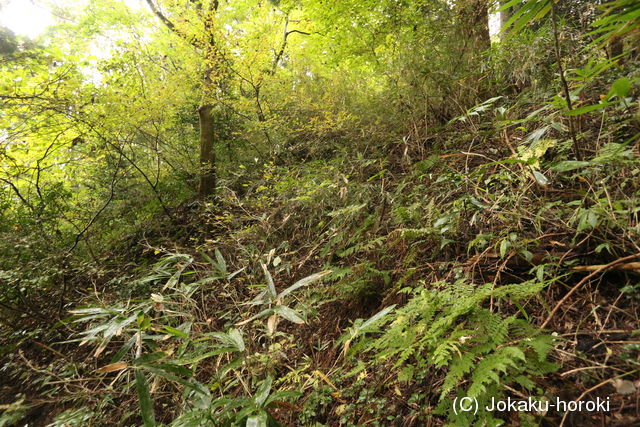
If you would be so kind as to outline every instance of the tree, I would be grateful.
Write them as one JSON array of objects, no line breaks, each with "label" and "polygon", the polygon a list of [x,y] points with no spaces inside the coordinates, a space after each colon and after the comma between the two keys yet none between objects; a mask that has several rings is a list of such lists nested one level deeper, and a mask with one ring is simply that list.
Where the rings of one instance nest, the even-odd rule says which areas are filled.
[{"label": "tree", "polygon": [[6,55],[14,53],[17,50],[18,46],[15,35],[13,33],[10,29],[0,26],[0,55]]},{"label": "tree", "polygon": [[489,0],[458,0],[456,4],[458,11],[458,24],[461,34],[462,42],[466,44],[468,49],[475,53],[485,51],[490,47],[489,16],[488,12]]},{"label": "tree", "polygon": [[[202,57],[205,64],[205,69],[203,77],[203,91],[201,104],[198,109],[198,113],[200,132],[200,175],[198,191],[199,198],[205,198],[214,194],[216,189],[216,169],[214,145],[215,141],[215,127],[212,115],[214,108],[213,102],[216,79],[220,79],[221,63],[220,51],[216,41],[216,33],[215,29],[216,15],[219,5],[218,0],[189,0],[188,7],[183,10],[183,15],[192,15],[200,24],[199,30],[185,29],[173,22],[168,17],[153,0],[146,0],[151,10],[165,26],[184,41],[188,43],[198,51]],[[189,17],[182,17],[181,21],[190,23]]]}]

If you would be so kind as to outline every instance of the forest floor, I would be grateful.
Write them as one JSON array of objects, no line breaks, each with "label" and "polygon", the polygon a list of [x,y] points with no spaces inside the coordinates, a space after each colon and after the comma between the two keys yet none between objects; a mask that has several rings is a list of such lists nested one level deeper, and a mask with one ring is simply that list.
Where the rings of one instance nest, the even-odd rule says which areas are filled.
[{"label": "forest floor", "polygon": [[[614,143],[639,131],[628,124],[603,132],[598,119],[581,122],[585,161],[578,164],[559,160],[550,152],[567,153],[570,142],[559,142],[558,129],[542,125],[549,149],[534,154],[513,148],[526,134],[487,117],[468,116],[444,127],[431,141],[391,144],[381,152],[311,154],[282,163],[258,165],[250,176],[227,181],[216,202],[188,202],[173,210],[174,221],[160,216],[117,244],[99,266],[67,276],[65,301],[82,300],[81,306],[122,307],[138,304],[145,312],[137,327],[161,334],[151,347],[168,355],[191,349],[190,360],[203,351],[197,343],[211,334],[243,326],[243,358],[233,379],[222,379],[221,366],[235,361],[214,355],[191,364],[176,358],[178,366],[193,366],[194,378],[213,391],[224,388],[224,397],[245,395],[265,372],[274,378],[273,389],[299,391],[297,399],[277,399],[267,412],[283,425],[440,425],[453,418],[451,396],[440,395],[449,382],[462,391],[479,387],[478,396],[521,399],[532,397],[570,401],[605,399],[610,406],[607,412],[494,413],[508,425],[636,425],[640,419],[638,276],[640,256],[638,245],[638,143]],[[92,407],[90,418],[99,412],[123,425],[139,424],[138,399],[125,366],[112,362],[135,334],[122,328],[103,347],[64,342],[83,333],[84,323],[70,320],[44,332],[37,314],[32,318],[36,332],[20,341],[8,364],[17,370],[2,374],[2,402],[10,402],[22,392],[31,425],[46,425],[65,410]],[[323,270],[325,276],[293,293],[289,305],[305,315],[302,323],[292,314],[246,321],[259,311],[250,307],[271,279],[279,292],[295,282]],[[181,383],[161,374],[151,385],[156,419],[168,423],[184,411]],[[501,356],[506,347],[516,354],[483,378],[470,366],[460,365],[468,353],[474,366]],[[169,311],[170,289],[178,283],[201,286]],[[367,329],[363,321],[393,306],[399,315]],[[232,278],[208,281],[216,270],[239,273]],[[432,311],[428,298],[443,298]],[[160,327],[162,317],[181,319]],[[119,380],[131,385],[122,390],[113,387]],[[425,330],[442,320],[442,330]]]}]

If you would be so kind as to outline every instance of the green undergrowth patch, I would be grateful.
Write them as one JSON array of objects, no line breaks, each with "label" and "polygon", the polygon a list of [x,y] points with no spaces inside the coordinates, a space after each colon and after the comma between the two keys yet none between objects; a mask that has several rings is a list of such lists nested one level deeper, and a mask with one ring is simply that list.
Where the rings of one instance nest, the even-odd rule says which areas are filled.
[{"label": "green undergrowth patch", "polygon": [[[595,80],[584,77],[590,68],[571,70],[576,109],[569,112],[554,89],[536,86],[523,94],[489,97],[432,130],[428,145],[419,138],[391,139],[381,147],[357,152],[368,140],[336,141],[335,149],[286,163],[267,161],[222,177],[218,199],[186,206],[175,224],[154,228],[158,235],[139,233],[108,275],[92,271],[92,281],[73,289],[79,301],[61,301],[62,320],[54,325],[55,338],[45,344],[43,330],[15,331],[1,351],[12,359],[2,366],[15,382],[29,382],[29,394],[57,400],[50,425],[237,426],[320,425],[520,425],[559,424],[562,415],[554,412],[516,415],[489,411],[461,412],[454,409],[461,398],[477,399],[479,407],[510,397],[544,400],[579,398],[586,389],[626,397],[638,373],[638,295],[637,265],[605,271],[602,266],[640,252],[640,173],[637,77],[612,68]],[[43,293],[61,284],[67,290],[67,276],[83,277],[80,272],[29,265],[20,272],[0,270],[0,277],[8,291],[0,295],[0,303],[9,306],[47,299]],[[0,426],[28,417],[40,408],[23,394],[4,406]],[[43,348],[57,357],[35,365],[19,347]],[[568,133],[568,117],[576,117],[577,145]],[[603,95],[598,103],[588,103],[582,93]],[[18,316],[24,321],[39,314],[27,309]],[[583,280],[588,273],[599,280]]]}]

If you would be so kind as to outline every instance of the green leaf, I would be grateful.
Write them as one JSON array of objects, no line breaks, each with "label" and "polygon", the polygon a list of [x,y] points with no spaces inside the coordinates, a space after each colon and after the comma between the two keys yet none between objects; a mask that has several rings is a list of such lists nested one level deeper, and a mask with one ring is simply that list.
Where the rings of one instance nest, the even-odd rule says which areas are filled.
[{"label": "green leaf", "polygon": [[181,338],[189,338],[189,334],[185,333],[185,332],[167,325],[166,324],[163,328],[164,331],[171,335]]},{"label": "green leaf", "polygon": [[624,98],[628,95],[631,90],[631,81],[626,77],[621,77],[614,82],[609,93],[615,95],[620,98]]},{"label": "green leaf", "polygon": [[549,182],[545,175],[540,172],[536,170],[533,170],[532,172],[537,182],[541,185],[547,185]]},{"label": "green leaf", "polygon": [[226,262],[222,256],[221,252],[220,252],[216,247],[215,252],[216,259],[218,263],[218,267],[221,273],[226,274],[224,275],[228,274]]},{"label": "green leaf", "polygon": [[520,0],[516,1],[511,0],[508,4],[503,5],[501,8],[503,10],[509,7],[519,5],[519,7],[503,27],[502,31],[506,31],[511,26],[511,30],[508,34],[509,36],[517,34],[526,26],[531,23],[544,17],[551,9],[551,0],[532,0],[524,1]]},{"label": "green leaf", "polygon": [[511,0],[502,4],[496,11],[499,12],[503,11],[514,6],[518,5],[523,1],[521,0]]},{"label": "green leaf", "polygon": [[554,171],[561,172],[566,172],[592,165],[587,161],[581,161],[569,160],[560,162],[552,167],[550,168]]},{"label": "green leaf", "polygon": [[156,352],[155,352],[143,355],[134,360],[133,363],[135,365],[140,365],[152,363],[156,361],[167,357],[167,353],[166,353],[162,351],[158,351]]},{"label": "green leaf", "polygon": [[217,332],[209,333],[204,336],[204,339],[213,338],[224,344],[231,346],[233,348],[232,351],[244,351],[245,347],[241,332],[236,329],[230,329],[228,333],[221,332]]},{"label": "green leaf", "polygon": [[136,389],[138,394],[141,412],[141,414],[145,427],[154,427],[156,424],[154,413],[153,404],[150,397],[150,393],[145,374],[139,368],[135,372]]},{"label": "green leaf", "polygon": [[243,321],[236,323],[236,326],[240,326],[248,323],[254,320],[266,317],[272,314],[273,314],[274,310],[270,308],[268,308],[253,316]]},{"label": "green leaf", "polygon": [[550,127],[551,126],[544,126],[544,127],[537,129],[529,134],[525,139],[524,142],[534,144],[541,140],[541,139],[548,131]]},{"label": "green leaf", "polygon": [[373,325],[389,313],[394,309],[396,305],[395,304],[385,308],[371,317],[367,320],[361,324],[359,328],[361,331]]},{"label": "green leaf", "polygon": [[577,227],[577,231],[579,232],[591,229],[593,229],[597,226],[598,222],[598,215],[592,210],[582,211],[582,213],[580,216],[579,223]]},{"label": "green leaf", "polygon": [[267,282],[269,294],[271,295],[271,297],[275,299],[277,296],[277,292],[274,283],[273,279],[265,264],[261,262],[261,266],[264,272]]},{"label": "green leaf", "polygon": [[176,361],[182,365],[191,365],[196,364],[203,360],[221,354],[227,353],[231,353],[238,350],[234,347],[224,347],[216,350],[210,351],[188,359],[182,358]]},{"label": "green leaf", "polygon": [[103,314],[115,314],[123,311],[125,310],[117,310],[101,308],[95,307],[90,308],[78,309],[73,310],[69,310],[69,313],[76,315],[80,315]]},{"label": "green leaf", "polygon": [[298,391],[292,390],[284,390],[273,393],[268,397],[263,406],[265,407],[269,406],[273,402],[279,400],[298,398],[304,395],[304,394]]},{"label": "green leaf", "polygon": [[137,320],[138,316],[139,315],[135,314],[125,319],[114,319],[104,333],[104,338],[109,338],[120,333],[124,328]]},{"label": "green leaf", "polygon": [[592,229],[596,227],[599,219],[597,214],[595,212],[591,211],[589,211],[589,213],[587,216],[587,222]]},{"label": "green leaf", "polygon": [[328,274],[332,273],[332,270],[326,270],[321,272],[313,274],[300,280],[296,282],[292,285],[281,292],[278,296],[279,299],[287,295],[301,287],[309,284],[315,281]]},{"label": "green leaf", "polygon": [[237,329],[230,329],[228,333],[228,335],[231,340],[235,345],[237,349],[237,350],[241,352],[245,350],[245,346],[243,338],[241,332]]},{"label": "green leaf", "polygon": [[412,380],[413,379],[414,371],[414,367],[411,365],[406,365],[398,374],[398,381],[401,382],[407,382]]},{"label": "green leaf", "polygon": [[297,324],[303,324],[306,322],[298,314],[297,312],[290,308],[286,306],[282,305],[277,305],[279,306],[274,307],[274,312],[279,315],[283,318]]},{"label": "green leaf", "polygon": [[245,270],[246,267],[244,267],[240,269],[232,273],[231,273],[227,276],[227,280],[231,280],[234,277],[240,273]]},{"label": "green leaf", "polygon": [[215,270],[223,276],[225,276],[228,274],[227,267],[226,263],[219,250],[216,247],[215,254],[216,260],[212,259],[208,254],[203,251],[199,250],[200,255],[215,268]]},{"label": "green leaf", "polygon": [[500,253],[500,257],[503,258],[504,258],[507,252],[510,248],[511,247],[511,243],[506,239],[503,239],[501,242],[499,251]]},{"label": "green leaf", "polygon": [[192,377],[193,373],[191,370],[183,366],[177,365],[173,363],[162,363],[154,366],[165,371],[173,373],[188,378]]},{"label": "green leaf", "polygon": [[178,376],[173,373],[173,369],[167,366],[167,365],[175,367],[177,365],[162,364],[157,366],[145,365],[143,368],[153,374],[157,375],[166,379],[172,382],[180,384],[185,387],[200,391],[197,385],[185,379]]},{"label": "green leaf", "polygon": [[162,289],[163,291],[169,288],[170,289],[174,289],[177,284],[179,281],[182,273],[184,269],[184,267],[182,267],[175,272],[166,283]]},{"label": "green leaf", "polygon": [[440,245],[440,249],[442,249],[448,245],[455,242],[455,240],[443,238],[441,241]]},{"label": "green leaf", "polygon": [[439,228],[448,222],[451,218],[448,214],[447,216],[442,217],[437,220],[436,221],[433,226],[435,227],[433,228]]},{"label": "green leaf", "polygon": [[525,261],[531,262],[533,258],[533,254],[529,251],[525,249],[521,249],[520,252],[520,254],[527,260]]},{"label": "green leaf", "polygon": [[272,385],[273,379],[271,376],[267,376],[263,381],[258,389],[254,398],[255,401],[258,406],[262,406],[267,399],[270,393]]},{"label": "green leaf", "polygon": [[605,102],[597,104],[584,106],[583,106],[566,112],[566,115],[573,116],[575,116],[585,114],[592,111],[599,110],[608,106],[612,104],[611,103]]},{"label": "green leaf", "polygon": [[208,254],[203,251],[200,250],[198,251],[203,258],[213,266],[216,267],[217,265],[216,261],[213,260]]},{"label": "green leaf", "polygon": [[127,352],[132,348],[136,341],[137,337],[136,335],[133,335],[118,351],[112,358],[109,363],[112,364],[116,363],[122,360],[122,359]]},{"label": "green leaf", "polygon": [[254,415],[250,417],[248,417],[245,426],[248,427],[267,427],[268,425],[268,416],[266,412],[263,412],[258,415]]}]

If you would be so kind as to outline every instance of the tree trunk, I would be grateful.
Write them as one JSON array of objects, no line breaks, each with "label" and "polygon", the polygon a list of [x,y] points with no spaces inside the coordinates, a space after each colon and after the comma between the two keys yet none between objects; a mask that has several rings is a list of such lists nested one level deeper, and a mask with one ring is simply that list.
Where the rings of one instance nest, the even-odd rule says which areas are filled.
[{"label": "tree trunk", "polygon": [[491,48],[489,27],[488,0],[456,0],[456,20],[455,25],[460,41],[460,57],[457,61],[465,75],[460,87],[464,87],[465,94],[460,96],[457,102],[465,108],[469,108],[489,96],[487,84],[483,81],[485,76],[480,72],[480,67],[483,62],[482,53]]},{"label": "tree trunk", "polygon": [[[624,51],[624,44],[623,39],[619,36],[614,36],[609,42],[608,48],[609,58],[612,59],[622,55]],[[618,58],[618,63],[621,64],[623,63],[623,57]]]},{"label": "tree trunk", "polygon": [[458,0],[459,16],[459,26],[466,41],[466,47],[471,49],[476,53],[489,49],[491,44],[490,39],[489,23],[488,4],[488,0]]},{"label": "tree trunk", "polygon": [[[500,18],[500,35],[501,39],[505,38],[507,34],[506,25],[512,15],[512,11],[510,7],[499,12]],[[506,0],[504,0],[499,3],[503,4],[506,3]]]},{"label": "tree trunk", "polygon": [[198,109],[199,116],[200,138],[200,178],[198,192],[199,198],[205,198],[214,194],[216,189],[216,175],[215,162],[214,141],[215,137],[214,128],[214,122],[212,114],[213,109],[213,105],[204,105]]}]

